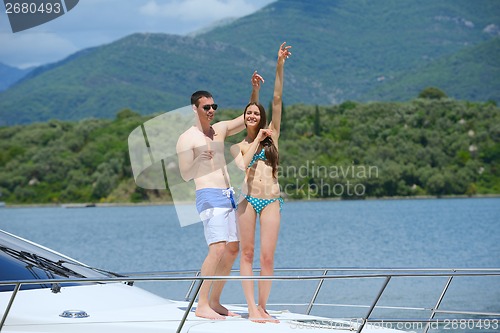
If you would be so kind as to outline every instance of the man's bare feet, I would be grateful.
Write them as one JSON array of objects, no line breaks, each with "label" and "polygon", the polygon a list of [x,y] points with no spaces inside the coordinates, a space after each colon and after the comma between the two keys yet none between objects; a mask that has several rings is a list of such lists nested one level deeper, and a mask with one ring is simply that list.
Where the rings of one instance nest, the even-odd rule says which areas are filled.
[{"label": "man's bare feet", "polygon": [[197,306],[195,313],[196,316],[199,317],[208,319],[213,320],[223,320],[226,318],[225,317],[219,314],[207,305],[205,306]]},{"label": "man's bare feet", "polygon": [[260,312],[260,317],[264,319],[265,322],[277,323],[281,322],[279,320],[274,317],[273,317],[263,308],[259,305],[258,308],[259,314]]},{"label": "man's bare feet", "polygon": [[241,316],[237,314],[228,310],[228,309],[219,303],[210,303],[210,307],[217,313],[224,316],[236,317],[240,317]]}]

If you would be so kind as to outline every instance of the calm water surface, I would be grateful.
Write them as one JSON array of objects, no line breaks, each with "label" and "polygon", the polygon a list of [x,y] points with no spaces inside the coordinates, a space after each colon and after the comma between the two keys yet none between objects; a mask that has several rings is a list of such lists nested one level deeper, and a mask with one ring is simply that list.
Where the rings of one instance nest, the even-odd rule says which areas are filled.
[{"label": "calm water surface", "polygon": [[[277,267],[348,267],[375,268],[398,267],[429,268],[473,268],[500,267],[500,198],[476,199],[380,200],[350,201],[318,201],[286,202],[282,215],[282,223],[275,261]],[[173,206],[103,207],[74,209],[57,207],[47,208],[0,208],[0,229],[7,231],[49,247],[92,266],[119,272],[153,271],[199,269],[206,254],[206,247],[201,223],[181,228]],[[469,310],[474,309],[500,312],[500,279],[485,278],[480,281],[465,278],[454,281],[442,306],[453,306]],[[416,307],[432,307],[445,283],[446,278],[393,281],[381,302],[393,305],[408,305]],[[382,280],[326,282],[317,302],[357,304],[370,304]],[[310,281],[299,287],[293,283],[275,282],[271,296],[273,302],[308,300],[316,284]],[[145,288],[171,298],[183,298],[186,286],[172,288],[149,284]],[[223,295],[228,302],[242,301],[240,282],[229,282]],[[360,308],[358,313],[346,313],[341,309],[335,309],[335,315],[349,316],[366,313],[366,309]],[[234,267],[239,268],[239,260]]]}]

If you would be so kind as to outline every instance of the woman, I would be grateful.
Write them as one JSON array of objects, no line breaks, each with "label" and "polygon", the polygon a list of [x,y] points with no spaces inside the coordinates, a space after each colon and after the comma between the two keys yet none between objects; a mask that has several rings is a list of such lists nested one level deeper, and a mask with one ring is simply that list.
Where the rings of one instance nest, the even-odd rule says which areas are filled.
[{"label": "woman", "polygon": [[[260,259],[261,271],[261,276],[272,276],[274,271],[274,254],[278,238],[280,223],[280,214],[283,200],[280,196],[280,190],[277,177],[278,158],[278,140],[280,132],[280,127],[282,106],[283,72],[285,60],[291,55],[290,47],[283,43],[279,48],[272,108],[272,121],[267,128],[265,109],[257,102],[250,102],[245,109],[244,116],[247,134],[244,140],[238,144],[246,171],[245,179],[246,195],[238,206],[237,217],[239,230],[241,254],[240,264],[241,276],[253,276],[252,270],[254,251],[256,221],[259,216],[261,235],[261,255]],[[248,304],[249,319],[256,322],[278,321],[266,312],[266,305],[271,289],[271,281],[259,281],[258,288],[258,307],[255,301],[253,280],[246,280],[242,282],[245,296]]]}]

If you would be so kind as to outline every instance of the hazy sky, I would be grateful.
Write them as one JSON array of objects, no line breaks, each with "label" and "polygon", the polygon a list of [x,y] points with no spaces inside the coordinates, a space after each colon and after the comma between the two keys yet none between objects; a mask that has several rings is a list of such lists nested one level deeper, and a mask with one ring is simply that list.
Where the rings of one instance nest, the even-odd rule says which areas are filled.
[{"label": "hazy sky", "polygon": [[5,10],[4,2],[0,0],[0,62],[12,66],[23,68],[58,61],[75,52],[84,48],[108,43],[135,32],[158,32],[182,35],[198,30],[224,18],[233,17],[241,17],[252,13],[275,0],[80,0],[76,7],[60,17],[44,24],[21,32],[13,33],[10,26]]}]

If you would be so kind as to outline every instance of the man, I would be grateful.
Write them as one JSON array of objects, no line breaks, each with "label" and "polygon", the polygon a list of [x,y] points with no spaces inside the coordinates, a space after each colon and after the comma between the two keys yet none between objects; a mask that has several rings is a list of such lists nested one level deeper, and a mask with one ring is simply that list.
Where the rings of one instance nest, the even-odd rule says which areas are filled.
[{"label": "man", "polygon": [[[224,156],[224,142],[227,137],[238,133],[245,128],[243,115],[231,120],[219,122],[211,125],[217,108],[212,95],[206,91],[196,91],[191,97],[192,107],[197,116],[197,123],[186,131],[179,137],[176,148],[179,160],[179,166],[182,178],[186,181],[193,179],[196,187],[196,205],[204,226],[205,237],[208,245],[208,253],[201,267],[201,276],[221,276],[228,275],[238,254],[239,248],[235,212],[236,204],[231,186]],[[234,314],[221,305],[220,298],[225,281],[205,281],[200,290],[198,303],[195,314],[199,317],[215,320],[225,319],[225,316],[233,316]],[[252,77],[253,90],[251,100],[255,99],[260,88],[260,83],[264,82],[261,76],[255,72]]]}]

